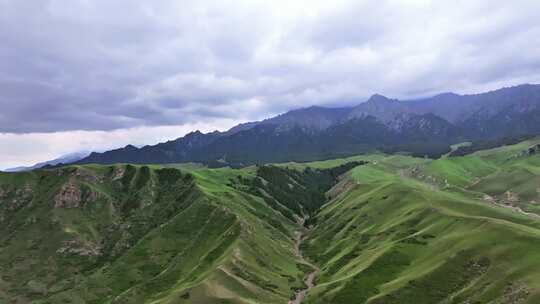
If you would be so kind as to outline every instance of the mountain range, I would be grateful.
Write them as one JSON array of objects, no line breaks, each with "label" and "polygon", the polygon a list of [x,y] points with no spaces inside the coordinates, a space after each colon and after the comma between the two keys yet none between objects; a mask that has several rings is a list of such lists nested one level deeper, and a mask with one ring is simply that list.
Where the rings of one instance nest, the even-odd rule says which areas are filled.
[{"label": "mountain range", "polygon": [[425,156],[436,158],[449,152],[452,144],[466,141],[477,142],[497,140],[540,133],[540,85],[525,84],[479,94],[465,95],[446,93],[427,98],[411,100],[391,99],[376,93],[365,102],[353,107],[331,108],[314,106],[291,111],[265,120],[238,125],[225,132],[203,133],[196,131],[174,140],[138,148],[132,145],[101,153],[92,153],[87,157],[74,162],[78,164],[97,163],[101,164],[124,163],[157,163],[200,162],[212,166],[243,166],[258,163],[326,159],[376,151],[389,152],[406,152],[415,156]]}]

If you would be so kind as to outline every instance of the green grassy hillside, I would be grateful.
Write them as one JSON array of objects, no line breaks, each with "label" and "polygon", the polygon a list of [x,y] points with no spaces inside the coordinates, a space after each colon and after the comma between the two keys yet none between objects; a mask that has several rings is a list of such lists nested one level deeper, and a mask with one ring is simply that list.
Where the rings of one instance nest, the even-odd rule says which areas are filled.
[{"label": "green grassy hillside", "polygon": [[292,247],[295,224],[267,205],[262,199],[226,186],[228,179],[233,176],[250,174],[243,171],[220,170],[191,173],[172,168],[152,168],[145,166],[118,165],[105,167],[99,166],[71,167],[48,171],[44,170],[21,174],[1,174],[0,179],[0,265],[1,269],[0,302],[27,303],[189,303],[245,303],[256,300],[262,303],[284,302],[291,295],[290,286],[300,283],[301,273],[296,264]]},{"label": "green grassy hillside", "polygon": [[[309,163],[287,163],[238,169],[208,169],[194,164],[157,166],[112,165],[108,166],[86,165],[13,174],[0,173],[0,303],[205,303],[287,303],[296,290],[305,289],[304,276],[315,271],[315,287],[309,290],[305,303],[540,303],[540,154],[533,149],[540,141],[530,140],[516,145],[481,151],[462,157],[446,157],[436,160],[397,155],[376,154]],[[302,239],[300,252],[295,248]]]},{"label": "green grassy hillside", "polygon": [[[346,183],[348,191],[341,191],[337,197],[323,207],[312,221],[316,223],[304,247],[311,260],[321,267],[316,286],[310,293],[307,303],[540,303],[540,218],[533,214],[524,214],[518,207],[533,213],[538,199],[540,155],[523,153],[528,147],[538,142],[530,141],[517,145],[479,152],[465,157],[441,159],[434,161],[398,156],[388,157],[366,166],[356,168],[335,188],[342,189]],[[512,192],[512,200],[508,201],[508,192]]]},{"label": "green grassy hillside", "polygon": [[162,166],[134,166],[130,165],[100,166],[88,165],[18,174],[0,174],[0,265],[2,269],[0,285],[0,302],[34,303],[285,303],[295,290],[303,287],[302,279],[306,267],[296,255],[294,244],[299,220],[325,202],[324,194],[337,180],[338,176],[360,163],[353,163],[333,168],[298,170],[269,166],[239,170],[229,169],[207,169],[192,165]]}]

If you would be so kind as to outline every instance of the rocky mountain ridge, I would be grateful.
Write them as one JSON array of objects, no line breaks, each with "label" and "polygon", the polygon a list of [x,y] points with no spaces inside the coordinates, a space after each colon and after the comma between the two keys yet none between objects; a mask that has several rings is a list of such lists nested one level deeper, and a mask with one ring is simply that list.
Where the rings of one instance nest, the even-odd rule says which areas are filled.
[{"label": "rocky mountain ridge", "polygon": [[401,101],[376,94],[365,102],[351,108],[335,108],[313,107],[295,110],[261,121],[238,125],[225,132],[202,133],[197,131],[175,140],[140,148],[131,146],[102,153],[94,153],[76,163],[100,163],[107,164],[123,162],[134,163],[161,163],[200,162],[216,166],[229,165],[237,166],[280,161],[305,161],[350,155],[378,150],[385,152],[405,151],[418,156],[437,157],[450,151],[449,145],[465,141],[477,141],[536,134],[540,133],[540,85],[527,84],[479,94],[465,95],[447,93],[424,99]]}]

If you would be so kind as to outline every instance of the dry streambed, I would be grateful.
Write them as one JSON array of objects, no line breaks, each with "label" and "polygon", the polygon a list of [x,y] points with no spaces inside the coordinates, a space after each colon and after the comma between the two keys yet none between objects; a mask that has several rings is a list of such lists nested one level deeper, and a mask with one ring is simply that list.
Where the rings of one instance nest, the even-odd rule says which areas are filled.
[{"label": "dry streambed", "polygon": [[315,278],[320,269],[315,265],[306,260],[300,248],[301,244],[305,240],[306,236],[306,230],[303,226],[303,220],[301,224],[302,229],[297,232],[295,244],[295,251],[297,256],[304,264],[309,265],[312,269],[312,271],[306,274],[304,278],[304,282],[306,286],[306,288],[296,291],[294,299],[290,300],[287,304],[298,304],[302,303],[305,298],[307,294],[315,285]]}]

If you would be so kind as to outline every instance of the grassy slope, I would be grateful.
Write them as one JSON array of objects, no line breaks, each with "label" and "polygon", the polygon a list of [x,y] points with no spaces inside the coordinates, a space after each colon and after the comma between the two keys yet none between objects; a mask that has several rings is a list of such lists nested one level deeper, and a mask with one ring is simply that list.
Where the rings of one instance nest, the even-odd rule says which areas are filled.
[{"label": "grassy slope", "polygon": [[[29,173],[0,175],[1,202],[0,206],[1,238],[0,264],[2,271],[0,302],[34,303],[273,303],[286,301],[291,293],[290,287],[300,285],[302,273],[296,264],[293,249],[293,231],[297,226],[267,206],[261,199],[226,186],[232,176],[251,174],[245,171],[186,168],[194,170],[190,175],[175,169],[162,169],[158,167],[119,165],[71,167],[55,171],[38,171]],[[77,207],[54,207],[55,197],[66,184],[74,185]]]},{"label": "grassy slope", "polygon": [[200,169],[192,172],[199,182],[201,189],[219,205],[232,211],[239,219],[242,230],[240,237],[232,253],[210,277],[201,284],[194,287],[190,292],[194,295],[189,299],[177,303],[275,303],[286,302],[291,294],[291,287],[301,285],[302,272],[296,262],[293,250],[293,235],[296,225],[278,212],[267,205],[260,197],[256,197],[240,190],[227,186],[231,181],[241,176],[245,178],[253,178],[251,170],[217,169]]},{"label": "grassy slope", "polygon": [[317,279],[318,285],[311,293],[307,303],[523,303],[538,303],[540,299],[540,257],[537,253],[540,249],[540,221],[533,216],[524,215],[509,209],[495,206],[482,200],[483,191],[494,195],[511,189],[521,196],[534,194],[530,188],[538,185],[538,168],[540,155],[515,157],[534,141],[487,151],[482,151],[466,157],[429,161],[399,156],[388,157],[368,166],[355,168],[344,182],[354,185],[325,206],[316,217],[316,225],[305,247],[311,259],[321,265],[322,271]]},{"label": "grassy slope", "polygon": [[[305,266],[300,264],[293,250],[294,231],[299,228],[291,218],[304,214],[307,209],[291,206],[297,195],[311,194],[329,183],[328,175],[315,172],[298,174],[286,170],[329,169],[352,161],[369,160],[371,165],[356,167],[327,194],[331,200],[308,222],[315,225],[304,246],[306,254],[321,267],[316,288],[309,292],[307,303],[521,303],[521,298],[535,304],[540,301],[540,259],[536,253],[540,248],[540,220],[485,200],[488,194],[499,204],[517,206],[528,212],[537,212],[540,156],[519,156],[520,152],[537,141],[533,141],[476,153],[463,157],[432,160],[378,154],[317,162],[277,164],[282,170],[264,170],[266,178],[253,183],[260,171],[255,167],[240,169],[206,169],[193,164],[160,166],[84,166],[16,174],[0,174],[0,302],[35,303],[285,303],[292,293],[291,289],[301,288]],[[76,208],[54,208],[55,196],[67,185],[75,185],[80,202]]]},{"label": "grassy slope", "polygon": [[486,194],[493,197],[498,203],[520,207],[525,211],[540,214],[540,155],[526,156],[520,154],[528,148],[540,140],[529,140],[518,144],[482,151],[463,157],[442,159],[431,163],[423,170],[429,178],[446,187],[460,187],[480,195]]}]

